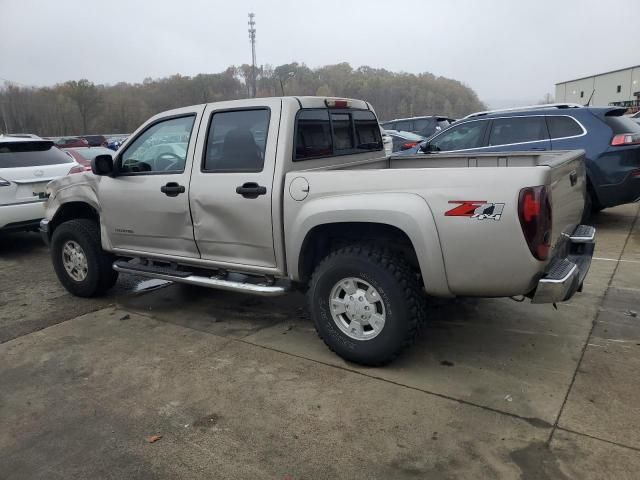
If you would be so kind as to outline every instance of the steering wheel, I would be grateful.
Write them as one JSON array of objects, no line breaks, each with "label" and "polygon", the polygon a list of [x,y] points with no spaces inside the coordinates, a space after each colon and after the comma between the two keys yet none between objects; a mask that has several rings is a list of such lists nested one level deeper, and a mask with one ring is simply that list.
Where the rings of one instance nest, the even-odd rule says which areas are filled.
[{"label": "steering wheel", "polygon": [[171,171],[176,166],[184,161],[184,159],[178,155],[172,152],[166,152],[161,154],[155,159],[154,164],[154,171]]}]

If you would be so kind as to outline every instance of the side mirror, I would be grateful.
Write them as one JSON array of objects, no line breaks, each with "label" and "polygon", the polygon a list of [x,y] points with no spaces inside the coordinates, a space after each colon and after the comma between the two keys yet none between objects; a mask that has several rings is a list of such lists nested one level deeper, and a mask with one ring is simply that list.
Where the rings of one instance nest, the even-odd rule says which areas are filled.
[{"label": "side mirror", "polygon": [[114,168],[114,164],[112,156],[108,154],[103,154],[95,157],[91,162],[91,171],[96,175],[103,176],[107,176],[113,174]]},{"label": "side mirror", "polygon": [[430,143],[431,142],[426,142],[422,143],[419,149],[421,152],[425,153],[429,153],[432,151],[432,147]]}]

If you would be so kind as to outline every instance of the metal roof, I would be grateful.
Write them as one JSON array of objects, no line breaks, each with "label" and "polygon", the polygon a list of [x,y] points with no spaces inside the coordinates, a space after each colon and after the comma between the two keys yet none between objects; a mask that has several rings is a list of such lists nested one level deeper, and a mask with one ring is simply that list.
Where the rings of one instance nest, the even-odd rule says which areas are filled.
[{"label": "metal roof", "polygon": [[624,68],[609,71],[592,75],[582,77],[570,80],[559,82],[558,82],[554,85],[559,85],[563,84],[582,80],[592,78],[609,74],[623,71],[627,70],[631,70],[636,68],[640,68],[640,65],[637,65]]}]

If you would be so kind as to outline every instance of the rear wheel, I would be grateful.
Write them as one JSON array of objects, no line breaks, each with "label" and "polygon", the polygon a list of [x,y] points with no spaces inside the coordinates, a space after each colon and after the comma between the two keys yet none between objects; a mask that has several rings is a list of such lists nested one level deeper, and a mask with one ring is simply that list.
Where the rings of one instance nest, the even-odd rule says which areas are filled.
[{"label": "rear wheel", "polygon": [[51,243],[51,252],[53,265],[59,280],[66,289],[74,295],[82,297],[91,297],[100,295],[113,286],[117,280],[118,274],[112,269],[113,256],[103,251],[101,247],[99,229],[97,223],[88,219],[78,219],[65,222],[58,226],[53,233]]},{"label": "rear wheel", "polygon": [[340,249],[327,256],[318,266],[313,275],[308,293],[309,308],[318,333],[330,349],[346,360],[363,365],[376,366],[390,362],[414,341],[425,318],[424,300],[420,283],[415,272],[401,256],[385,250],[372,247],[353,246]]}]

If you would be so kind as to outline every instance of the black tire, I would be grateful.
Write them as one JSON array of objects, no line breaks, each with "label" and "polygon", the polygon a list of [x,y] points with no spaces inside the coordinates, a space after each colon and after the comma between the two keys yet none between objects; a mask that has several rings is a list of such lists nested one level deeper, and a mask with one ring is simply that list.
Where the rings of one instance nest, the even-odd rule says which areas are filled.
[{"label": "black tire", "polygon": [[[426,317],[425,300],[420,283],[415,272],[401,256],[387,250],[369,246],[350,246],[334,251],[320,262],[313,274],[307,295],[310,312],[319,335],[330,349],[347,361],[368,366],[379,366],[390,362],[414,342]],[[338,282],[349,277],[355,277],[364,280],[376,289],[384,305],[386,317],[383,329],[373,338],[364,340],[353,339],[340,329],[331,314],[330,305],[331,290]]]},{"label": "black tire", "polygon": [[[51,253],[54,269],[59,280],[62,284],[71,294],[81,297],[95,297],[103,294],[117,282],[118,272],[114,271],[112,267],[114,257],[102,250],[98,225],[95,221],[88,219],[77,219],[62,223],[54,230],[51,241]],[[87,263],[87,273],[85,278],[81,281],[72,278],[65,268],[63,262],[62,250],[68,241],[72,241],[78,244],[84,252]]]}]

